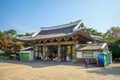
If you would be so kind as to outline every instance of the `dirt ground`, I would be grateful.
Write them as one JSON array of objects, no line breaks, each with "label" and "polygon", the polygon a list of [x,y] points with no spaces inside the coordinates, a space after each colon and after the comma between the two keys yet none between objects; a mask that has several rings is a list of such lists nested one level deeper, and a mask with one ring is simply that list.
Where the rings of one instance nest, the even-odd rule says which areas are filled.
[{"label": "dirt ground", "polygon": [[88,69],[87,70],[84,66],[84,64],[80,63],[63,62],[40,61],[34,61],[30,62],[26,61],[0,61],[0,80],[120,80],[120,64],[112,64],[104,68],[100,67],[95,67],[94,65],[90,65]]}]

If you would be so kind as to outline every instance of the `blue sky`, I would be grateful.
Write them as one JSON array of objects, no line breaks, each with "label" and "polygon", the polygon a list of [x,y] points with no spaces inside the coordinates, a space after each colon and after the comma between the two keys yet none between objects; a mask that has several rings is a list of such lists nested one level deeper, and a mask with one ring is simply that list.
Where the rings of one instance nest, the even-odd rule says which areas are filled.
[{"label": "blue sky", "polygon": [[0,0],[0,30],[5,30],[14,29],[18,31],[18,33],[34,32],[40,29],[40,27],[46,27],[58,25],[68,23],[72,21],[80,20],[81,19],[84,23],[87,28],[93,28],[97,30],[98,31],[105,33],[111,27],[116,26],[120,26],[120,0]]}]

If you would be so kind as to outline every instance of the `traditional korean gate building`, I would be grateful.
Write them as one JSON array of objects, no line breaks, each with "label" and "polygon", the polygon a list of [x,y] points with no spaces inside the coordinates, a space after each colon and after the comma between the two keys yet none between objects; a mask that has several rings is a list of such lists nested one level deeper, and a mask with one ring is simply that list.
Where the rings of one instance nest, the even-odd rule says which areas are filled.
[{"label": "traditional korean gate building", "polygon": [[41,28],[38,32],[34,33],[31,37],[17,38],[20,42],[21,41],[27,42],[32,44],[34,53],[34,59],[52,60],[57,60],[59,61],[64,60],[62,61],[71,60],[76,60],[77,62],[76,53],[75,49],[77,44],[85,44],[90,41],[96,40],[97,38],[90,35],[87,29],[84,25],[82,21],[81,20],[77,20],[79,21],[71,22],[66,24],[50,27],[41,27]]}]

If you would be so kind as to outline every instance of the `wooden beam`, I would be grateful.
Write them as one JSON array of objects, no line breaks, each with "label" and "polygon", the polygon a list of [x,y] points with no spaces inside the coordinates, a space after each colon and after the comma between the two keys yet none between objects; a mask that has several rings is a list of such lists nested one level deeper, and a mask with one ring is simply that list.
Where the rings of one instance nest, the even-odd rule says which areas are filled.
[{"label": "wooden beam", "polygon": [[47,41],[47,39],[43,41],[46,43]]},{"label": "wooden beam", "polygon": [[53,40],[51,39],[49,39],[49,40],[51,44]]},{"label": "wooden beam", "polygon": [[71,38],[74,40],[74,36],[72,34]]},{"label": "wooden beam", "polygon": [[[65,42],[59,42],[61,46],[62,45],[74,45],[74,41],[69,41]],[[51,43],[45,43],[46,46],[54,45],[58,45],[58,42],[55,42]],[[41,43],[43,44],[35,44],[35,46],[43,46],[45,44]],[[78,42],[77,40],[76,42]]]},{"label": "wooden beam", "polygon": [[62,38],[66,41],[67,41],[67,38],[65,37]]},{"label": "wooden beam", "polygon": [[56,38],[57,41],[60,42],[60,38]]},{"label": "wooden beam", "polygon": [[70,36],[68,36],[66,37],[67,41],[70,39]]},{"label": "wooden beam", "polygon": [[59,42],[60,41],[64,38],[59,38]]}]

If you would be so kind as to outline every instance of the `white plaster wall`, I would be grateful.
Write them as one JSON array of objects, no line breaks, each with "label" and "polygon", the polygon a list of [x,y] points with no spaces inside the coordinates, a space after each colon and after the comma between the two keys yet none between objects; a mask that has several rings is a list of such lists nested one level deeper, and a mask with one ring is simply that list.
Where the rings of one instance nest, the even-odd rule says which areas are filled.
[{"label": "white plaster wall", "polygon": [[82,52],[81,51],[77,51],[77,58],[82,58]]},{"label": "white plaster wall", "polygon": [[93,58],[97,58],[99,53],[100,52],[95,51],[97,52],[93,52]]},{"label": "white plaster wall", "polygon": [[31,51],[29,60],[33,60],[33,51]]}]

